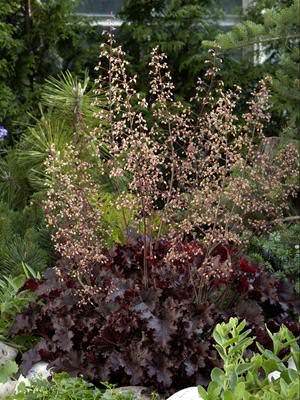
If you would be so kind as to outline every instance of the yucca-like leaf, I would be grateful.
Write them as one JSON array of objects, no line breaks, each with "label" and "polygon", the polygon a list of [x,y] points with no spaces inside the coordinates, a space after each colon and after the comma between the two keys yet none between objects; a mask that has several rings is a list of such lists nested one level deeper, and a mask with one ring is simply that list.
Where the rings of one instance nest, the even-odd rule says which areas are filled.
[{"label": "yucca-like leaf", "polygon": [[95,106],[93,105],[94,97],[93,93],[89,88],[89,78],[86,72],[83,81],[81,81],[76,77],[74,77],[69,71],[62,73],[58,79],[53,77],[47,80],[42,93],[42,104],[55,113],[60,119],[64,119],[71,126],[75,129],[77,124],[81,124],[83,122],[89,125],[95,125],[95,119],[94,115],[95,111]]},{"label": "yucca-like leaf", "polygon": [[33,189],[38,191],[44,189],[45,183],[44,163],[51,151],[51,149],[55,149],[56,151],[63,152],[65,148],[72,140],[72,130],[64,121],[56,118],[50,114],[48,116],[43,116],[36,126],[28,128],[19,145],[17,150],[18,156],[18,162],[27,172],[27,179]]},{"label": "yucca-like leaf", "polygon": [[18,236],[13,237],[7,242],[3,244],[0,250],[0,271],[11,274],[17,274],[23,271],[23,263],[30,265],[33,269],[37,271],[41,271],[46,268],[48,259],[48,255],[46,251],[41,248],[36,241],[31,240],[26,237],[22,238]]},{"label": "yucca-like leaf", "polygon": [[58,151],[63,151],[67,143],[71,142],[72,132],[65,122],[51,116],[51,114],[42,118],[37,125],[33,127],[29,127],[26,133],[23,137],[18,152],[18,157],[22,164],[31,167],[41,164],[49,154],[52,146]]}]

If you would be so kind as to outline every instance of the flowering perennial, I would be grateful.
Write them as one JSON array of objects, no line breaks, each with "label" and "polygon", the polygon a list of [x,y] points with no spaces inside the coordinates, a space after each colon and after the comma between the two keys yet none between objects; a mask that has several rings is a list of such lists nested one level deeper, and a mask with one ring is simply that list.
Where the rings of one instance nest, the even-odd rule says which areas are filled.
[{"label": "flowering perennial", "polygon": [[[253,92],[248,104],[248,109],[240,118],[236,112],[242,89],[238,87],[225,91],[218,77],[220,61],[211,50],[206,75],[198,81],[190,104],[177,100],[165,55],[160,53],[158,47],[153,50],[150,65],[150,91],[147,97],[141,96],[135,89],[136,77],[129,77],[127,73],[127,62],[122,48],[116,45],[113,36],[109,34],[107,43],[102,45],[99,62],[96,68],[100,73],[95,89],[97,112],[95,116],[99,119],[99,128],[93,131],[99,151],[91,156],[92,165],[81,160],[81,155],[71,147],[67,162],[61,158],[57,163],[51,154],[48,161],[48,174],[56,179],[50,181],[48,196],[45,207],[48,222],[54,229],[54,242],[60,255],[74,259],[74,266],[83,267],[102,259],[103,247],[102,233],[104,229],[101,214],[101,188],[96,184],[95,169],[101,177],[105,172],[114,185],[115,193],[113,206],[121,212],[126,233],[135,232],[143,237],[143,258],[144,284],[148,286],[148,260],[152,253],[152,241],[164,236],[173,242],[166,257],[171,261],[184,255],[178,252],[178,243],[196,238],[201,240],[205,249],[205,258],[203,262],[209,278],[214,273],[221,278],[231,271],[230,259],[222,271],[214,270],[213,250],[219,246],[242,246],[253,233],[261,233],[266,231],[283,216],[288,206],[288,200],[296,191],[296,185],[298,153],[293,145],[279,147],[272,152],[267,151],[263,130],[270,117],[268,110],[268,78],[261,81]],[[103,149],[108,153],[102,158]],[[65,162],[70,166],[64,169]],[[94,173],[88,173],[93,167]]]}]

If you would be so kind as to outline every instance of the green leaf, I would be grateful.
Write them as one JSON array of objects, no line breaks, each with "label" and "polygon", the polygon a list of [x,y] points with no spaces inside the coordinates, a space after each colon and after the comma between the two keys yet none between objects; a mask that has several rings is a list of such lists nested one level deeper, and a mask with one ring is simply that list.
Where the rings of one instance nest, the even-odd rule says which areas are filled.
[{"label": "green leaf", "polygon": [[203,400],[206,400],[207,396],[208,395],[206,390],[201,386],[198,386],[198,392],[200,396],[201,396]]},{"label": "green leaf", "polygon": [[213,337],[216,343],[220,344],[218,345],[223,345],[224,341],[224,339],[217,328],[218,327],[216,327],[213,332]]},{"label": "green leaf", "polygon": [[233,393],[230,391],[228,390],[224,392],[223,399],[226,400],[236,400],[236,398],[234,398]]},{"label": "green leaf", "polygon": [[221,387],[219,386],[217,382],[210,382],[209,386],[208,387],[208,394],[214,398],[213,396],[215,396],[216,399],[218,395],[219,395],[221,391]]},{"label": "green leaf", "polygon": [[240,375],[244,374],[244,373],[250,369],[252,365],[250,364],[252,363],[243,363],[245,364],[241,364],[237,366],[236,371],[237,374]]},{"label": "green leaf", "polygon": [[229,377],[229,385],[232,390],[234,390],[236,386],[238,379],[238,377],[236,373],[234,372],[232,372]]},{"label": "green leaf", "polygon": [[223,382],[224,382],[225,376],[224,372],[219,368],[214,368],[211,373],[211,377],[212,381],[216,382],[222,386]]},{"label": "green leaf", "polygon": [[0,366],[0,383],[4,383],[15,374],[16,374],[18,370],[18,366],[16,362],[11,360],[9,361],[8,361],[4,364]]},{"label": "green leaf", "polygon": [[299,379],[300,379],[300,375],[299,371],[296,371],[292,369],[288,369],[288,374],[291,382],[295,381]]},{"label": "green leaf", "polygon": [[245,383],[243,382],[239,382],[236,387],[234,391],[234,400],[244,400],[244,396],[246,388],[245,387]]}]

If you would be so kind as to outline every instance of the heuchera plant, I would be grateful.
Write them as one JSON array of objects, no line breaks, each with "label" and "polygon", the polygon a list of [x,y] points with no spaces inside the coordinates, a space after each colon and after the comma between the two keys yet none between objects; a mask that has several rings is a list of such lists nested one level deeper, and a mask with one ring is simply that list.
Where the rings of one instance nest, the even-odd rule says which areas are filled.
[{"label": "heuchera plant", "polygon": [[[109,35],[109,44],[103,46],[98,67],[103,73],[97,82],[95,106],[99,106],[99,128],[86,136],[86,146],[76,147],[76,140],[63,155],[53,148],[46,164],[48,191],[44,207],[48,224],[53,230],[53,241],[60,258],[54,269],[48,271],[36,291],[41,301],[31,305],[27,311],[18,317],[12,330],[13,334],[32,333],[41,337],[40,342],[24,356],[24,370],[42,358],[58,371],[65,370],[94,380],[99,379],[124,384],[152,386],[160,391],[167,391],[206,381],[211,368],[220,363],[209,337],[215,324],[233,314],[247,319],[262,343],[268,341],[263,323],[271,318],[275,327],[284,322],[297,332],[298,326],[289,317],[294,311],[295,304],[290,290],[240,255],[241,243],[253,232],[266,231],[285,211],[289,196],[295,193],[294,175],[297,162],[297,150],[291,145],[271,154],[264,149],[263,125],[269,120],[267,83],[262,80],[249,103],[249,111],[240,118],[235,113],[241,89],[225,92],[221,82],[217,83],[218,61],[213,53],[204,82],[199,80],[195,93],[193,106],[177,101],[165,57],[155,48],[152,54],[150,81],[151,89],[147,99],[140,96],[134,88],[135,78],[127,76],[125,55]],[[111,206],[123,217],[124,241],[108,250],[103,239],[109,228],[104,217],[100,181],[106,173],[114,188]],[[107,107],[103,107],[105,96]]]},{"label": "heuchera plant", "polygon": [[22,314],[18,316],[12,330],[13,334],[33,334],[41,337],[37,345],[23,356],[23,367],[26,371],[31,365],[39,360],[47,361],[57,371],[67,371],[76,375],[81,374],[88,379],[114,382],[120,385],[138,385],[151,386],[160,391],[168,391],[206,382],[212,368],[222,363],[212,345],[211,335],[215,324],[234,314],[247,319],[261,343],[268,345],[269,341],[264,328],[266,318],[272,321],[272,328],[278,328],[283,321],[297,334],[299,327],[289,316],[288,309],[295,311],[294,299],[286,289],[280,286],[279,282],[239,255],[232,249],[216,248],[212,256],[214,267],[221,270],[231,257],[232,271],[221,279],[210,274],[209,283],[203,286],[202,281],[205,269],[203,248],[197,241],[181,243],[177,250],[182,256],[169,262],[165,259],[172,243],[165,240],[155,241],[151,255],[148,259],[149,273],[149,287],[145,287],[143,277],[143,237],[124,245],[118,245],[106,254],[106,263],[93,263],[84,278],[93,288],[93,295],[89,302],[82,302],[79,294],[82,289],[80,281],[69,274],[70,266],[65,258],[58,261],[59,275],[52,269],[47,271],[44,282],[35,289],[40,301],[33,304]]},{"label": "heuchera plant", "polygon": [[[165,237],[174,242],[167,257],[177,257],[175,250],[178,242],[190,238],[199,238],[205,243],[206,255],[205,263],[212,268],[211,254],[216,246],[241,246],[253,232],[265,232],[285,214],[289,197],[295,194],[298,156],[296,146],[290,145],[269,152],[263,132],[264,126],[269,120],[268,105],[268,79],[262,80],[252,94],[248,111],[239,117],[237,111],[241,89],[237,87],[226,92],[218,76],[220,62],[212,51],[204,79],[198,81],[190,104],[177,101],[165,54],[154,48],[149,68],[150,88],[147,98],[142,96],[135,89],[136,77],[128,76],[125,55],[121,47],[117,46],[112,36],[108,34],[108,44],[102,44],[99,65],[95,68],[101,72],[95,86],[95,106],[98,110],[99,127],[86,135],[84,149],[75,150],[76,136],[69,153],[77,152],[76,162],[66,153],[65,158],[53,149],[47,163],[47,172],[50,177],[47,197],[44,206],[48,223],[54,230],[53,239],[58,253],[77,263],[77,274],[94,258],[99,259],[104,248],[102,238],[108,227],[103,225],[104,218],[101,191],[95,183],[100,176],[107,175],[113,184],[114,196],[111,206],[121,212],[125,232],[137,231],[143,238],[143,257],[144,283],[148,287],[148,260],[152,251],[152,242],[159,238]],[[90,168],[84,159],[86,147],[97,153],[89,156],[93,161]]]}]

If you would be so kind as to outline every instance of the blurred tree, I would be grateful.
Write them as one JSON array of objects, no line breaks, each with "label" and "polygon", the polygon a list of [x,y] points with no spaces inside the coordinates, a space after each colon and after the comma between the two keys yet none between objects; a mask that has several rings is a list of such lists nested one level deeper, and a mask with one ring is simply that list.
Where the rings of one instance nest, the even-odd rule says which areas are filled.
[{"label": "blurred tree", "polygon": [[40,90],[45,78],[50,75],[55,75],[59,72],[68,68],[79,74],[86,66],[96,64],[98,44],[95,40],[95,31],[86,20],[77,16],[74,11],[78,1],[70,0],[0,0],[0,124],[4,125],[13,136],[17,135],[21,124],[27,121],[27,111],[36,112],[40,94]]},{"label": "blurred tree", "polygon": [[300,111],[300,49],[299,45],[300,35],[300,0],[258,0],[250,6],[246,15],[246,20],[236,26],[228,33],[218,35],[215,42],[208,41],[204,43],[206,47],[221,46],[221,51],[229,59],[237,50],[242,50],[242,56],[237,65],[248,65],[249,69],[262,75],[267,73],[273,76],[273,101],[274,109],[281,120],[281,125],[286,127],[285,131],[295,137],[299,135]]},{"label": "blurred tree", "polygon": [[119,38],[128,54],[132,56],[131,63],[142,87],[147,82],[146,67],[151,51],[155,46],[159,45],[161,50],[167,54],[174,81],[181,95],[190,94],[190,90],[204,65],[204,61],[208,51],[201,51],[201,44],[204,39],[212,38],[218,30],[217,26],[218,14],[214,0],[142,0],[138,2],[134,0],[125,0],[123,7],[119,15],[124,22],[118,32]]}]

